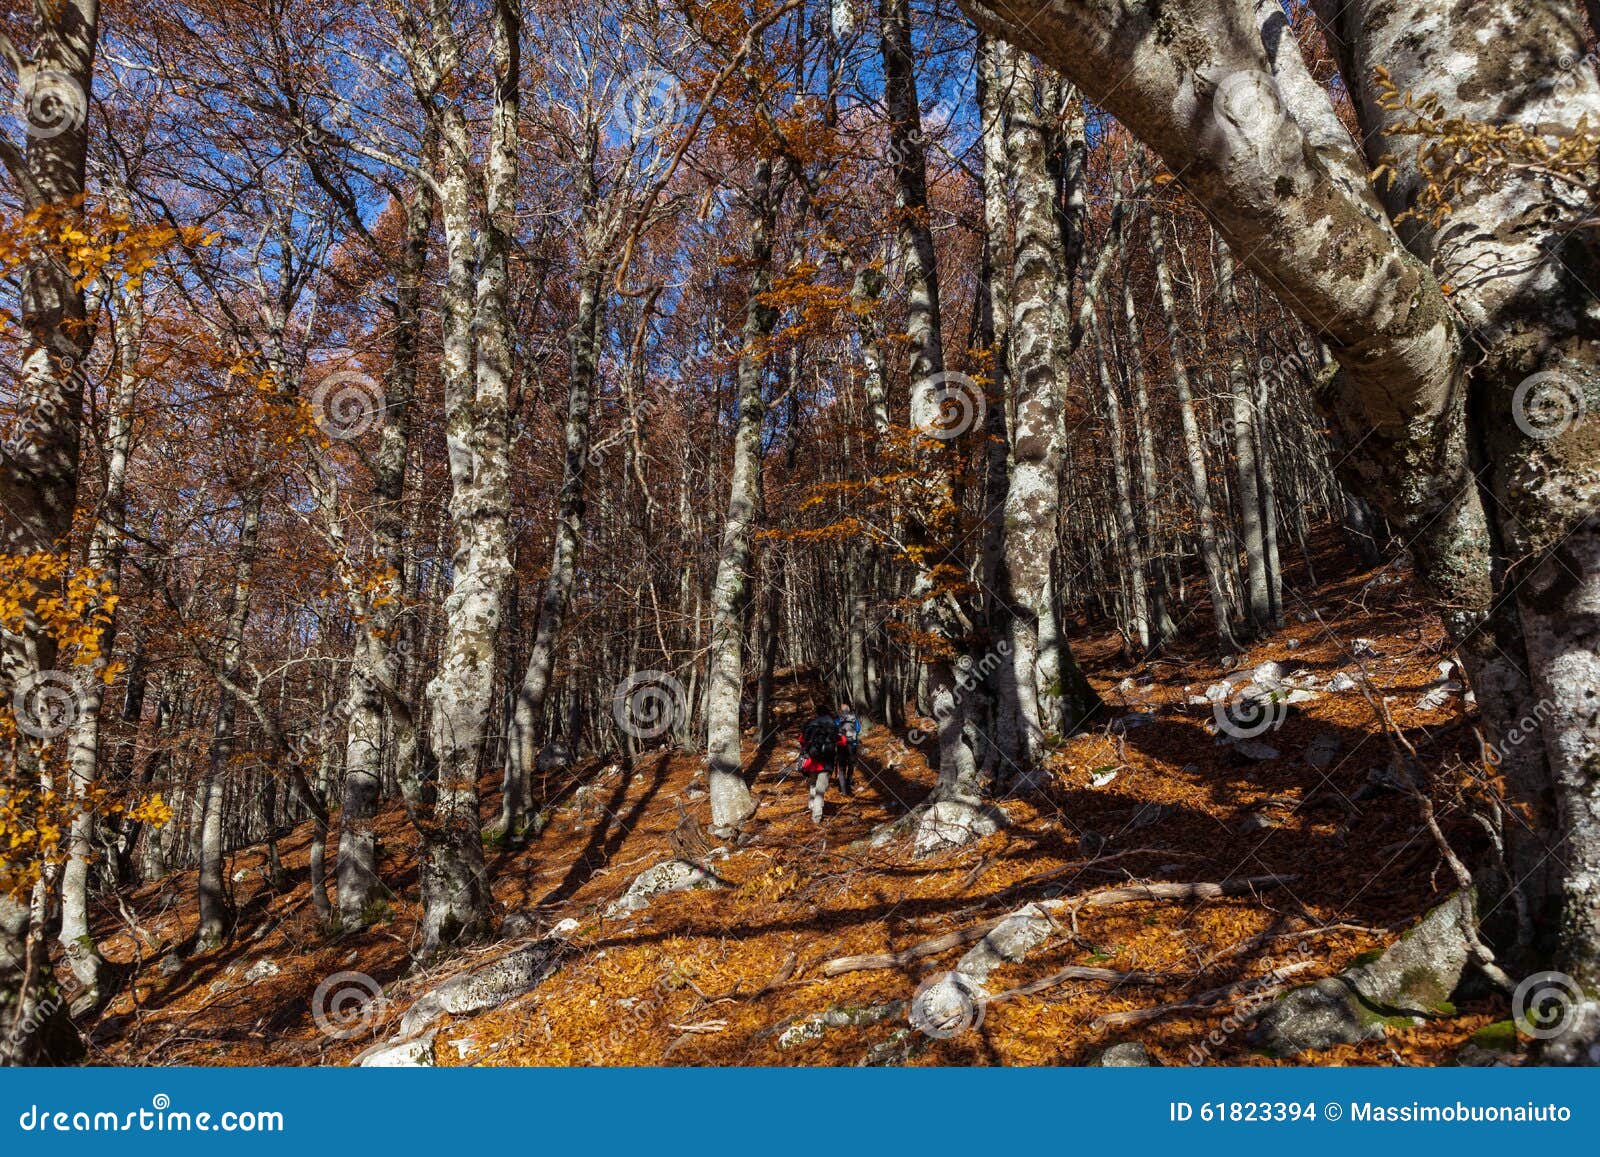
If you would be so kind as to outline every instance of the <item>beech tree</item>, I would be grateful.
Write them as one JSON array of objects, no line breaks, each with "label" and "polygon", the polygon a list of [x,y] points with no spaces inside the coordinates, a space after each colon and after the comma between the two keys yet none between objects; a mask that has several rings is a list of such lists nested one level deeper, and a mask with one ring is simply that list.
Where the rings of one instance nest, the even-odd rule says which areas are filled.
[{"label": "beech tree", "polygon": [[[1570,235],[1583,199],[1553,175],[1531,171],[1517,180],[1483,162],[1441,191],[1449,219],[1428,218],[1426,161],[1400,143],[1410,125],[1403,100],[1381,100],[1381,81],[1435,102],[1442,119],[1461,118],[1510,135],[1584,134],[1597,94],[1593,69],[1583,62],[1562,76],[1558,61],[1585,59],[1578,27],[1557,5],[1477,4],[1443,17],[1442,35],[1419,42],[1409,35],[1423,9],[1358,4],[1330,17],[1362,125],[1384,157],[1397,146],[1388,208],[1409,207],[1419,215],[1397,226],[1368,176],[1368,159],[1308,73],[1281,6],[1273,2],[1184,3],[1153,10],[1096,2],[995,6],[968,0],[977,22],[1060,68],[1154,151],[1205,209],[1227,243],[1307,325],[1324,334],[1339,368],[1321,398],[1350,446],[1349,475],[1402,531],[1483,696],[1485,719],[1496,747],[1522,717],[1540,718],[1545,767],[1514,760],[1516,795],[1542,817],[1536,837],[1562,847],[1560,960],[1590,992],[1600,986],[1596,798],[1583,768],[1595,758],[1595,720],[1573,709],[1595,685],[1594,642],[1572,616],[1593,595],[1595,460],[1577,426],[1554,430],[1529,421],[1525,383],[1532,374],[1553,374],[1529,389],[1556,390],[1570,410],[1587,406],[1595,380],[1582,347],[1594,300],[1540,243],[1585,247]],[[1551,1051],[1579,1055],[1600,1030],[1599,1013]],[[1532,278],[1476,274],[1474,270],[1509,267],[1507,253],[1536,270]],[[1486,456],[1488,487],[1480,487],[1472,465],[1477,446]],[[1459,53],[1483,85],[1462,84]],[[1521,223],[1530,203],[1542,207],[1538,226]],[[1484,350],[1486,365],[1473,366],[1468,343]]]}]

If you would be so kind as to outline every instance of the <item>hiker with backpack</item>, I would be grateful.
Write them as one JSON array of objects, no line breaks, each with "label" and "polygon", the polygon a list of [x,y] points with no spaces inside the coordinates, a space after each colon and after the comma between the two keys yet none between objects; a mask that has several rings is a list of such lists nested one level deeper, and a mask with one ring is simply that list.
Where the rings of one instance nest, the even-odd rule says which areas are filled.
[{"label": "hiker with backpack", "polygon": [[821,824],[824,798],[827,789],[829,772],[839,763],[840,735],[834,717],[823,709],[818,709],[814,716],[802,728],[800,734],[799,768],[809,781],[809,800],[813,823]]},{"label": "hiker with backpack", "polygon": [[860,720],[848,702],[841,701],[834,719],[838,742],[838,782],[841,792],[846,796],[853,796],[854,771],[859,761],[861,726]]}]

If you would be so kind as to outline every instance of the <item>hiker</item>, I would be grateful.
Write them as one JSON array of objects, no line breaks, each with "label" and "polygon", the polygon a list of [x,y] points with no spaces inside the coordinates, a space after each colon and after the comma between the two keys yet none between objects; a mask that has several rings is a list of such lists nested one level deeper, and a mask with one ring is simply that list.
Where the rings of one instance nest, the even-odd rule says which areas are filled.
[{"label": "hiker", "polygon": [[840,790],[847,797],[853,795],[853,774],[859,760],[861,725],[859,719],[848,702],[842,700],[838,705],[838,712],[834,719],[838,742],[838,782]]},{"label": "hiker", "polygon": [[812,719],[803,726],[800,733],[799,767],[809,781],[809,798],[811,815],[814,823],[821,824],[823,803],[828,783],[828,773],[837,764],[839,748],[839,732],[833,716],[824,709],[819,708]]}]

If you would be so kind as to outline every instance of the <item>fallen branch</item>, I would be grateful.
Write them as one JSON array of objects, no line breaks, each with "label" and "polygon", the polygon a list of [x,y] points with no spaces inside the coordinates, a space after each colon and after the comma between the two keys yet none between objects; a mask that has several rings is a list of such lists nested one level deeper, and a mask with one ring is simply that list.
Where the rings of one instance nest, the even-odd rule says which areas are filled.
[{"label": "fallen branch", "polygon": [[[1219,883],[1156,883],[1118,886],[1099,890],[1080,897],[1039,901],[1036,906],[1047,913],[1067,909],[1072,915],[1076,932],[1076,914],[1080,909],[1143,901],[1178,901],[1201,900],[1251,893],[1258,889],[1279,887],[1298,878],[1292,874],[1230,880]],[[906,967],[915,961],[979,941],[1008,917],[999,916],[920,942],[898,952],[839,957],[825,963],[820,971],[824,977],[832,977],[855,971]]]},{"label": "fallen branch", "polygon": [[822,975],[830,977],[854,971],[887,969],[906,966],[926,957],[979,941],[1006,918],[1001,916],[926,940],[895,953],[867,954],[835,958],[822,965]]},{"label": "fallen branch", "polygon": [[988,999],[989,1003],[1021,996],[1033,995],[1070,981],[1092,981],[1119,984],[1136,984],[1155,985],[1168,983],[1173,979],[1173,975],[1138,971],[1124,971],[1090,966],[1070,965],[1042,978],[1002,992]]},{"label": "fallen branch", "polygon": [[1153,1007],[1106,1014],[1096,1018],[1090,1026],[1098,1031],[1146,1023],[1175,1013],[1208,1011],[1220,1002],[1232,996],[1252,993],[1262,999],[1276,995],[1289,987],[1278,982],[1291,975],[1317,966],[1318,961],[1306,961],[1275,969],[1269,976],[1239,981],[1201,993],[1185,1000]]}]

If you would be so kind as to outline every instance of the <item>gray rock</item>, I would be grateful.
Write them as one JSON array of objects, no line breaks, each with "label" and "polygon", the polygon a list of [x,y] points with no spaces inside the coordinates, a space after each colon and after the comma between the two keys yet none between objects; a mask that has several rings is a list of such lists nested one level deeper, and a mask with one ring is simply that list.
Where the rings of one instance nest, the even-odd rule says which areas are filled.
[{"label": "gray rock", "polygon": [[982,1024],[989,994],[979,982],[959,971],[952,971],[923,984],[913,998],[908,1017],[911,1027],[923,1034],[938,1039],[950,1039],[977,1028]]},{"label": "gray rock", "polygon": [[570,768],[573,761],[573,753],[567,745],[559,740],[552,740],[541,749],[537,757],[536,766],[538,771],[542,773],[558,772]]},{"label": "gray rock", "polygon": [[243,979],[249,983],[255,983],[280,974],[281,968],[273,960],[263,958],[254,963],[245,973]]},{"label": "gray rock", "polygon": [[182,972],[184,968],[184,960],[175,952],[167,952],[159,961],[158,968],[162,975],[170,977]]},{"label": "gray rock", "polygon": [[1327,686],[1327,690],[1334,692],[1345,692],[1355,690],[1359,686],[1358,681],[1346,672],[1341,671],[1336,674]]},{"label": "gray rock", "polygon": [[1346,970],[1364,1002],[1386,1012],[1437,1017],[1454,1011],[1449,1000],[1461,979],[1471,953],[1462,921],[1474,919],[1475,896],[1470,892],[1459,892],[1428,913],[1375,960]]},{"label": "gray rock", "polygon": [[1509,1054],[1501,1051],[1483,1048],[1482,1046],[1470,1042],[1458,1052],[1455,1061],[1456,1065],[1464,1067],[1507,1067],[1509,1063]]},{"label": "gray rock", "polygon": [[1265,1008],[1250,1031],[1250,1042],[1277,1057],[1383,1037],[1387,1026],[1414,1025],[1417,1018],[1452,1014],[1451,995],[1460,982],[1470,953],[1461,920],[1473,918],[1475,900],[1472,893],[1459,892],[1427,914],[1374,960],[1359,962],[1339,974],[1292,990]]},{"label": "gray rock", "polygon": [[903,1066],[927,1048],[927,1041],[912,1029],[902,1027],[895,1030],[883,1041],[871,1046],[857,1067],[894,1067]]},{"label": "gray rock", "polygon": [[645,908],[655,896],[666,893],[695,889],[715,889],[727,887],[727,882],[703,866],[681,859],[672,859],[655,866],[635,877],[623,896],[606,908],[606,917],[612,918]]},{"label": "gray rock", "polygon": [[1426,711],[1439,710],[1448,704],[1452,698],[1463,689],[1463,684],[1453,680],[1446,680],[1431,685],[1419,699],[1416,704],[1416,709]]},{"label": "gray rock", "polygon": [[1266,1007],[1249,1032],[1248,1039],[1252,1045],[1273,1056],[1288,1057],[1310,1050],[1320,1050],[1339,1044],[1381,1038],[1384,1034],[1383,1018],[1362,1005],[1347,980],[1337,975],[1293,989]]},{"label": "gray rock", "polygon": [[1089,1067],[1159,1067],[1151,1057],[1143,1044],[1138,1042],[1122,1042],[1110,1046],[1099,1053],[1089,1062]]},{"label": "gray rock", "polygon": [[913,840],[913,857],[920,858],[946,848],[958,847],[993,834],[1008,824],[1004,814],[992,806],[948,800],[935,803],[924,812],[918,822]]},{"label": "gray rock", "polygon": [[1235,825],[1234,830],[1241,834],[1251,834],[1257,832],[1276,828],[1280,825],[1269,816],[1260,812],[1251,812]]},{"label": "gray rock", "polygon": [[424,994],[403,1014],[399,1032],[401,1038],[413,1037],[442,1015],[467,1015],[496,1007],[533,989],[560,966],[566,947],[564,939],[552,937],[525,946],[471,972],[456,976]]},{"label": "gray rock", "polygon": [[1155,714],[1150,712],[1134,712],[1120,717],[1112,722],[1112,731],[1120,734],[1155,722],[1156,718]]},{"label": "gray rock", "polygon": [[1177,812],[1178,806],[1154,803],[1147,803],[1136,808],[1128,822],[1128,829],[1133,830],[1154,826]]},{"label": "gray rock", "polygon": [[986,981],[994,970],[1003,964],[1022,961],[1030,951],[1048,939],[1054,926],[1042,908],[1031,904],[1006,917],[981,940],[965,953],[957,965],[957,970],[979,982]]},{"label": "gray rock", "polygon": [[832,1005],[821,1014],[822,1023],[828,1028],[851,1027],[864,1027],[903,1017],[908,1011],[908,1004],[900,999],[869,1005]]},{"label": "gray rock", "polygon": [[1285,677],[1285,671],[1281,664],[1274,661],[1269,661],[1258,666],[1252,673],[1252,681],[1259,685],[1270,688],[1281,684]]},{"label": "gray rock", "polygon": [[1205,700],[1215,703],[1226,700],[1232,692],[1233,684],[1231,680],[1224,680],[1208,687],[1205,693]]},{"label": "gray rock", "polygon": [[1262,762],[1279,758],[1281,753],[1278,749],[1268,744],[1255,740],[1244,740],[1233,743],[1232,747],[1235,752],[1249,760]]},{"label": "gray rock", "polygon": [[394,1042],[385,1042],[368,1049],[359,1055],[353,1063],[357,1067],[433,1067],[433,1047],[437,1029],[419,1036]]},{"label": "gray rock", "polygon": [[786,1050],[800,1044],[819,1039],[825,1034],[826,1027],[820,1013],[803,1019],[792,1024],[779,1035],[776,1044],[779,1049]]}]

